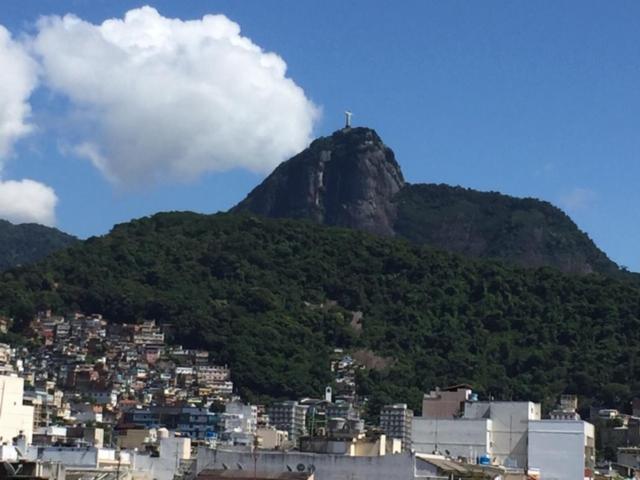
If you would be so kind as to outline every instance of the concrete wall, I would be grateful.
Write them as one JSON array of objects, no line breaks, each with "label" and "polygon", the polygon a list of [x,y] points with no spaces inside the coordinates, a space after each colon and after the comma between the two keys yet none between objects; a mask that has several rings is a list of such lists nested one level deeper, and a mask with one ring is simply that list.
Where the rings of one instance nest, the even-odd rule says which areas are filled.
[{"label": "concrete wall", "polygon": [[529,420],[540,420],[540,405],[532,402],[466,402],[464,418],[476,418],[489,417],[492,422],[492,458],[500,464],[523,468],[527,462],[527,436]]},{"label": "concrete wall", "polygon": [[123,471],[127,470],[132,463],[133,452],[125,451],[121,451],[119,455],[119,460],[115,449],[107,448],[83,447],[46,447],[30,446],[27,450],[25,457],[30,460],[39,460],[62,463],[68,469],[94,469],[101,468],[115,470],[119,466]]},{"label": "concrete wall", "polygon": [[37,458],[46,461],[59,462],[63,464],[68,468],[85,468],[94,469],[98,467],[98,450],[94,448],[72,448],[64,447],[60,448],[54,447],[47,447],[49,448],[40,449]]},{"label": "concrete wall", "polygon": [[383,433],[379,438],[374,439],[365,437],[357,440],[356,442],[351,444],[348,455],[355,456],[379,456],[397,454],[402,453],[402,443],[400,439],[387,438]]},{"label": "concrete wall", "polygon": [[172,480],[179,467],[179,462],[174,458],[151,457],[148,455],[137,454],[134,458],[131,474],[132,478],[138,480]]},{"label": "concrete wall", "polygon": [[161,458],[167,458],[175,460],[185,460],[191,458],[191,439],[188,437],[171,437],[159,439],[159,454]]},{"label": "concrete wall", "polygon": [[132,456],[132,464],[131,475],[134,480],[173,480],[174,476],[179,469],[182,462],[190,459],[190,452],[191,440],[187,437],[169,437],[160,440],[159,457],[152,457],[146,454],[136,454]]},{"label": "concrete wall", "polygon": [[145,442],[149,439],[149,429],[128,429],[118,434],[117,441],[119,448],[124,449],[138,449],[143,450]]},{"label": "concrete wall", "polygon": [[440,391],[436,390],[424,395],[422,405],[422,417],[431,418],[450,419],[460,413],[463,408],[464,402],[469,399],[472,392],[470,389],[461,388],[454,391]]},{"label": "concrete wall", "polygon": [[476,419],[438,419],[418,417],[413,418],[413,449],[418,453],[430,454],[436,449],[443,453],[448,450],[452,457],[463,457],[472,459],[483,454],[491,454],[491,437],[492,421],[486,418]]},{"label": "concrete wall", "polygon": [[529,422],[529,467],[540,470],[541,480],[574,480],[584,478],[585,462],[585,450],[593,440],[594,431],[592,425],[582,421],[543,420]]},{"label": "concrete wall", "polygon": [[274,449],[279,448],[283,445],[288,441],[288,434],[286,431],[269,428],[261,428],[256,430],[256,434],[261,440],[260,448],[269,449]]},{"label": "concrete wall", "polygon": [[[391,479],[406,480],[415,478],[415,459],[412,454],[406,453],[376,457],[357,457],[303,453],[297,452],[267,452],[259,451],[257,458],[257,470],[275,473],[288,472],[288,467],[296,472],[298,464],[304,466],[308,470],[312,465],[315,470],[315,480],[387,480]],[[240,452],[220,449],[216,450],[200,447],[198,451],[197,464],[197,472],[207,469],[224,469],[223,462],[229,469],[238,469],[238,463],[248,470],[254,469],[254,457],[250,451]]]},{"label": "concrete wall", "polygon": [[23,406],[24,379],[12,376],[0,376],[0,444],[5,443],[11,444],[13,438],[18,436],[21,431],[27,439],[28,444],[32,442],[34,415],[34,406]]}]

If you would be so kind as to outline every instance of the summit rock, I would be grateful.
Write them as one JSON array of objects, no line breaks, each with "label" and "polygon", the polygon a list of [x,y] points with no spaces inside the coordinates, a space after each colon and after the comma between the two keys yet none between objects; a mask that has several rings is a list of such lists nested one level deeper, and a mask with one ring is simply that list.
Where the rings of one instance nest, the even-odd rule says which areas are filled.
[{"label": "summit rock", "polygon": [[330,136],[317,139],[304,151],[278,166],[268,178],[251,192],[244,201],[235,207],[233,211],[249,211],[265,216],[309,219],[322,224],[348,227],[383,235],[394,235],[393,226],[396,220],[396,209],[393,199],[405,184],[402,173],[392,150],[385,145],[374,130],[366,128],[345,128],[334,133]]},{"label": "summit rock", "polygon": [[280,165],[240,203],[232,209],[232,213],[249,212],[268,217],[306,219],[324,225],[346,227],[386,236],[394,236],[471,257],[496,259],[507,263],[534,268],[550,266],[566,272],[584,274],[591,273],[620,274],[620,270],[563,211],[547,202],[531,198],[518,198],[494,192],[481,192],[456,186],[429,184],[410,184],[406,182],[393,152],[372,129],[360,127],[342,129],[312,142],[308,148]]}]

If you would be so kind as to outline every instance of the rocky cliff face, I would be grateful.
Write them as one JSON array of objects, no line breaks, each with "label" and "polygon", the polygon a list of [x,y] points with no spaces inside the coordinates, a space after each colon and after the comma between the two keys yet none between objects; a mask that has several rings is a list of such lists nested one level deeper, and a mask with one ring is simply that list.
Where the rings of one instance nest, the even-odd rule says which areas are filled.
[{"label": "rocky cliff face", "polygon": [[329,137],[319,138],[307,149],[279,166],[264,182],[253,190],[232,212],[247,211],[270,217],[282,217],[308,219],[321,224],[348,227],[388,236],[396,235],[413,241],[473,257],[497,259],[527,267],[551,266],[570,273],[619,273],[619,269],[564,212],[548,203],[534,199],[515,198],[494,192],[481,192],[446,185],[406,184],[392,150],[385,145],[375,131],[367,128],[351,128],[338,131]]},{"label": "rocky cliff face", "polygon": [[406,185],[395,198],[397,209],[397,220],[394,226],[396,234],[417,243],[426,244],[472,257],[496,259],[527,267],[553,266],[565,272],[582,274],[593,273],[620,274],[619,269],[565,213],[550,203],[530,198],[517,198],[495,192],[483,192],[447,185],[418,184]]},{"label": "rocky cliff face", "polygon": [[393,198],[405,184],[402,173],[391,149],[386,147],[374,130],[366,128],[346,128],[326,137],[315,140],[307,149],[279,166],[265,181],[251,192],[245,200],[235,207],[233,211],[249,211],[271,217],[306,218],[321,224],[343,226],[385,235],[393,235],[393,228],[396,218],[396,210]]}]

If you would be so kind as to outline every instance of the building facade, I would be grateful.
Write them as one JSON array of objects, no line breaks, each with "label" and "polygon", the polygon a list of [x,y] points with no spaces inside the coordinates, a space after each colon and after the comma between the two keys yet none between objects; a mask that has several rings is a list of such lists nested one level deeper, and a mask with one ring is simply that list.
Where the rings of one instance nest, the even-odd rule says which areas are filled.
[{"label": "building facade", "polygon": [[417,452],[425,454],[445,454],[453,458],[462,458],[473,462],[478,457],[485,455],[491,456],[493,451],[492,442],[492,420],[487,418],[477,419],[446,419],[414,417],[412,428],[412,448]]},{"label": "building facade", "polygon": [[434,452],[447,453],[454,457],[461,457],[473,461],[478,457],[488,455],[493,463],[516,468],[524,468],[527,464],[527,442],[529,421],[540,420],[541,412],[539,403],[526,402],[466,401],[461,418],[448,419],[417,417],[413,419],[413,447],[417,452],[429,454]]},{"label": "building facade", "polygon": [[485,401],[481,402],[469,402],[465,403],[464,419],[478,419],[487,418],[491,419],[491,439],[492,445],[491,456],[496,463],[510,467],[519,468],[525,467],[527,463],[527,440],[529,421],[541,420],[541,404],[530,402]]},{"label": "building facade", "polygon": [[25,436],[28,443],[32,442],[34,418],[34,407],[23,405],[24,385],[24,380],[16,376],[0,376],[0,444],[5,443],[11,444],[13,438],[21,434]]},{"label": "building facade", "polygon": [[529,422],[528,462],[530,468],[540,470],[540,478],[547,480],[570,480],[588,478],[592,478],[595,464],[595,433],[593,425],[580,420],[540,420]]},{"label": "building facade", "polygon": [[460,386],[442,390],[438,388],[428,394],[424,394],[422,405],[422,417],[427,418],[449,419],[458,417],[463,413],[465,402],[471,399],[472,393],[471,388],[464,386]]},{"label": "building facade", "polygon": [[295,443],[301,436],[306,435],[306,415],[308,407],[300,404],[296,401],[285,401],[275,403],[268,408],[267,411],[271,425],[275,426],[277,429],[286,431],[291,442]]},{"label": "building facade", "polygon": [[412,446],[412,431],[413,411],[407,408],[407,404],[395,404],[382,407],[380,415],[380,426],[389,438],[396,438],[402,440],[402,449],[406,451],[410,450]]}]

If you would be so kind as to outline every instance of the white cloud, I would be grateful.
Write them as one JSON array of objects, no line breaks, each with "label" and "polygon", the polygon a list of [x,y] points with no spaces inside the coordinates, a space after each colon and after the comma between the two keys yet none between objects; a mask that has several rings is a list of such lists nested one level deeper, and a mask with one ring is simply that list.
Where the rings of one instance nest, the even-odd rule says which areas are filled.
[{"label": "white cloud", "polygon": [[39,182],[27,179],[18,181],[12,180],[0,181],[0,218],[8,220],[14,223],[38,223],[51,226],[55,223],[55,207],[57,203],[57,197],[53,189]]},{"label": "white cloud", "polygon": [[30,132],[32,127],[28,123],[28,118],[30,114],[30,107],[28,100],[37,82],[37,70],[36,65],[22,45],[14,41],[7,29],[0,25],[0,172],[7,157],[11,152],[14,141]]},{"label": "white cloud", "polygon": [[55,209],[57,197],[53,189],[39,182],[27,179],[19,180],[2,180],[2,171],[16,141],[30,132],[33,127],[28,122],[31,111],[29,98],[37,83],[37,66],[22,44],[13,40],[8,30],[0,24],[0,217],[16,223],[31,222],[53,225],[55,221]]},{"label": "white cloud", "polygon": [[39,32],[32,45],[40,60],[48,87],[70,99],[77,122],[74,141],[76,153],[87,158],[114,183],[133,185],[171,179],[191,179],[203,173],[242,168],[257,172],[267,172],[280,162],[305,147],[309,140],[319,110],[305,95],[304,91],[286,76],[286,64],[277,54],[265,52],[240,33],[240,26],[222,15],[207,15],[201,19],[188,21],[166,18],[149,6],[128,11],[123,19],[110,19],[97,26],[72,15],[43,18],[38,25]]},{"label": "white cloud", "polygon": [[561,196],[559,203],[565,209],[570,212],[574,212],[584,210],[590,208],[593,204],[597,197],[596,193],[589,189],[575,187],[567,193]]}]

